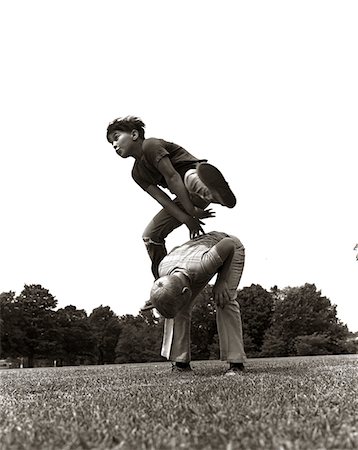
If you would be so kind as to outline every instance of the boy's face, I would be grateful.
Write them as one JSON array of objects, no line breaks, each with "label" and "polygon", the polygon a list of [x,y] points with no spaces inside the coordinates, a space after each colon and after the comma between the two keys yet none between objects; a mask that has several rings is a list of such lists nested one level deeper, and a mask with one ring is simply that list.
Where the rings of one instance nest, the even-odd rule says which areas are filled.
[{"label": "boy's face", "polygon": [[116,130],[109,135],[109,139],[117,154],[123,158],[128,158],[126,157],[132,156],[132,152],[134,141],[137,139],[135,129],[131,132],[118,130]]}]

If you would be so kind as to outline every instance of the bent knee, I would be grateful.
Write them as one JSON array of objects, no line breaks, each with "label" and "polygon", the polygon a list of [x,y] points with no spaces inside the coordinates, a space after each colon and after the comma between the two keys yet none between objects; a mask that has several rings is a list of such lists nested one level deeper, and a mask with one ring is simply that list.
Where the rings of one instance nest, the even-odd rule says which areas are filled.
[{"label": "bent knee", "polygon": [[148,247],[149,246],[151,242],[151,238],[147,236],[143,235],[142,238],[143,241],[146,247]]},{"label": "bent knee", "polygon": [[165,242],[163,241],[156,240],[149,236],[144,235],[143,234],[142,239],[146,247],[150,246],[151,245],[165,246]]}]

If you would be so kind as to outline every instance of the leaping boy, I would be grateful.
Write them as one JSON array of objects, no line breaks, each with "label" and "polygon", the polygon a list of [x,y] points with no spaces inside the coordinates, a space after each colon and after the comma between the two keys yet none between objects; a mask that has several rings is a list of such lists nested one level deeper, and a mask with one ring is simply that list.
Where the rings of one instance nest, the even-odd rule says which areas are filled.
[{"label": "leaping boy", "polygon": [[[158,266],[167,253],[165,245],[165,238],[175,229],[183,224],[188,227],[191,239],[204,233],[202,219],[214,217],[215,213],[211,209],[207,209],[210,203],[217,203],[232,209],[236,205],[236,199],[227,182],[219,170],[204,159],[198,159],[179,145],[156,138],[145,138],[145,125],[140,118],[132,116],[128,116],[113,120],[107,127],[107,139],[113,146],[117,154],[123,158],[133,157],[135,161],[132,171],[132,176],[136,183],[159,203],[163,208],[151,221],[145,229],[142,236],[152,263],[152,274],[158,279]],[[176,197],[173,201],[162,188],[168,189]]]}]

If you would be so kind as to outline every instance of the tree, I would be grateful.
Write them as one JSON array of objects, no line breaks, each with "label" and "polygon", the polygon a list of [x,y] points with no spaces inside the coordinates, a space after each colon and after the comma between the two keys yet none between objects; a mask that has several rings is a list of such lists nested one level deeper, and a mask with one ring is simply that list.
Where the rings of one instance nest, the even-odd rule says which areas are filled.
[{"label": "tree", "polygon": [[209,359],[215,350],[215,346],[214,339],[217,334],[216,317],[216,306],[212,298],[212,285],[207,285],[201,292],[198,297],[192,310],[191,325],[191,347],[192,359],[197,360]]},{"label": "tree", "polygon": [[89,317],[89,323],[96,342],[96,348],[97,364],[113,363],[115,359],[115,350],[117,342],[121,329],[118,317],[108,306],[104,307],[102,305],[93,310]]},{"label": "tree", "polygon": [[0,296],[0,357],[1,359],[13,356],[17,356],[19,347],[20,349],[23,338],[23,333],[18,321],[18,311],[16,311],[15,292],[10,291],[8,292],[3,292]]},{"label": "tree", "polygon": [[[302,351],[304,341],[301,337],[306,336],[321,335],[327,337],[331,345],[325,352],[332,353],[342,352],[341,343],[347,339],[349,333],[347,327],[340,322],[337,317],[336,305],[332,305],[330,301],[327,297],[321,295],[321,292],[317,290],[315,285],[306,283],[304,286],[291,288],[291,286],[281,291],[281,295],[277,297],[274,312],[272,318],[272,324],[267,331],[262,348],[262,356],[285,356],[296,355],[298,351]],[[317,343],[317,339],[313,342]]]},{"label": "tree", "polygon": [[55,311],[53,309],[57,306],[57,301],[53,295],[46,289],[39,285],[31,284],[33,285],[25,285],[23,290],[18,297],[15,298],[13,304],[13,315],[16,309],[16,323],[17,333],[19,337],[16,348],[13,349],[13,356],[27,356],[29,367],[33,367],[34,358],[51,358],[57,343],[53,335],[53,331]]},{"label": "tree", "polygon": [[115,363],[137,362],[135,363],[143,362],[158,361],[162,360],[160,354],[163,325],[163,319],[156,319],[152,314],[147,312],[138,316],[128,315],[120,316],[120,326],[121,330],[115,350],[116,356]]},{"label": "tree", "polygon": [[270,327],[272,319],[274,307],[274,302],[273,295],[271,294],[259,285],[252,284],[250,287],[246,287],[238,292],[238,301],[240,305],[245,348],[246,353],[250,356],[258,356],[260,353],[266,331]]},{"label": "tree", "polygon": [[295,342],[295,347],[297,355],[321,355],[330,353],[330,341],[329,337],[323,334],[314,333],[310,335],[305,335],[296,337]]},{"label": "tree", "polygon": [[54,353],[54,358],[58,361],[60,365],[67,364],[73,365],[85,363],[89,364],[95,361],[95,356],[96,340],[92,330],[85,310],[77,310],[75,306],[70,305],[58,310],[56,314],[56,328],[58,340],[58,345]]}]

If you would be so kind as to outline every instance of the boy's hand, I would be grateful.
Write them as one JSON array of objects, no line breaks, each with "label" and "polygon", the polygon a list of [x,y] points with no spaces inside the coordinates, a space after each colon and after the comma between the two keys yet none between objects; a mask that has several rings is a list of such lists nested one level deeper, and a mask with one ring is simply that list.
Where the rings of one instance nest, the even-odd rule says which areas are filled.
[{"label": "boy's hand", "polygon": [[195,216],[199,218],[199,219],[210,218],[215,217],[215,211],[214,211],[211,209],[204,209],[206,210],[196,207],[195,208]]},{"label": "boy's hand", "polygon": [[203,229],[201,225],[205,225],[202,221],[197,218],[187,216],[187,219],[185,220],[185,224],[188,228],[190,232],[190,239],[192,239],[200,235],[201,234],[205,234]]},{"label": "boy's hand", "polygon": [[215,304],[221,308],[224,308],[225,304],[230,301],[230,293],[227,282],[222,280],[218,282],[216,282],[213,288],[213,297]]}]

